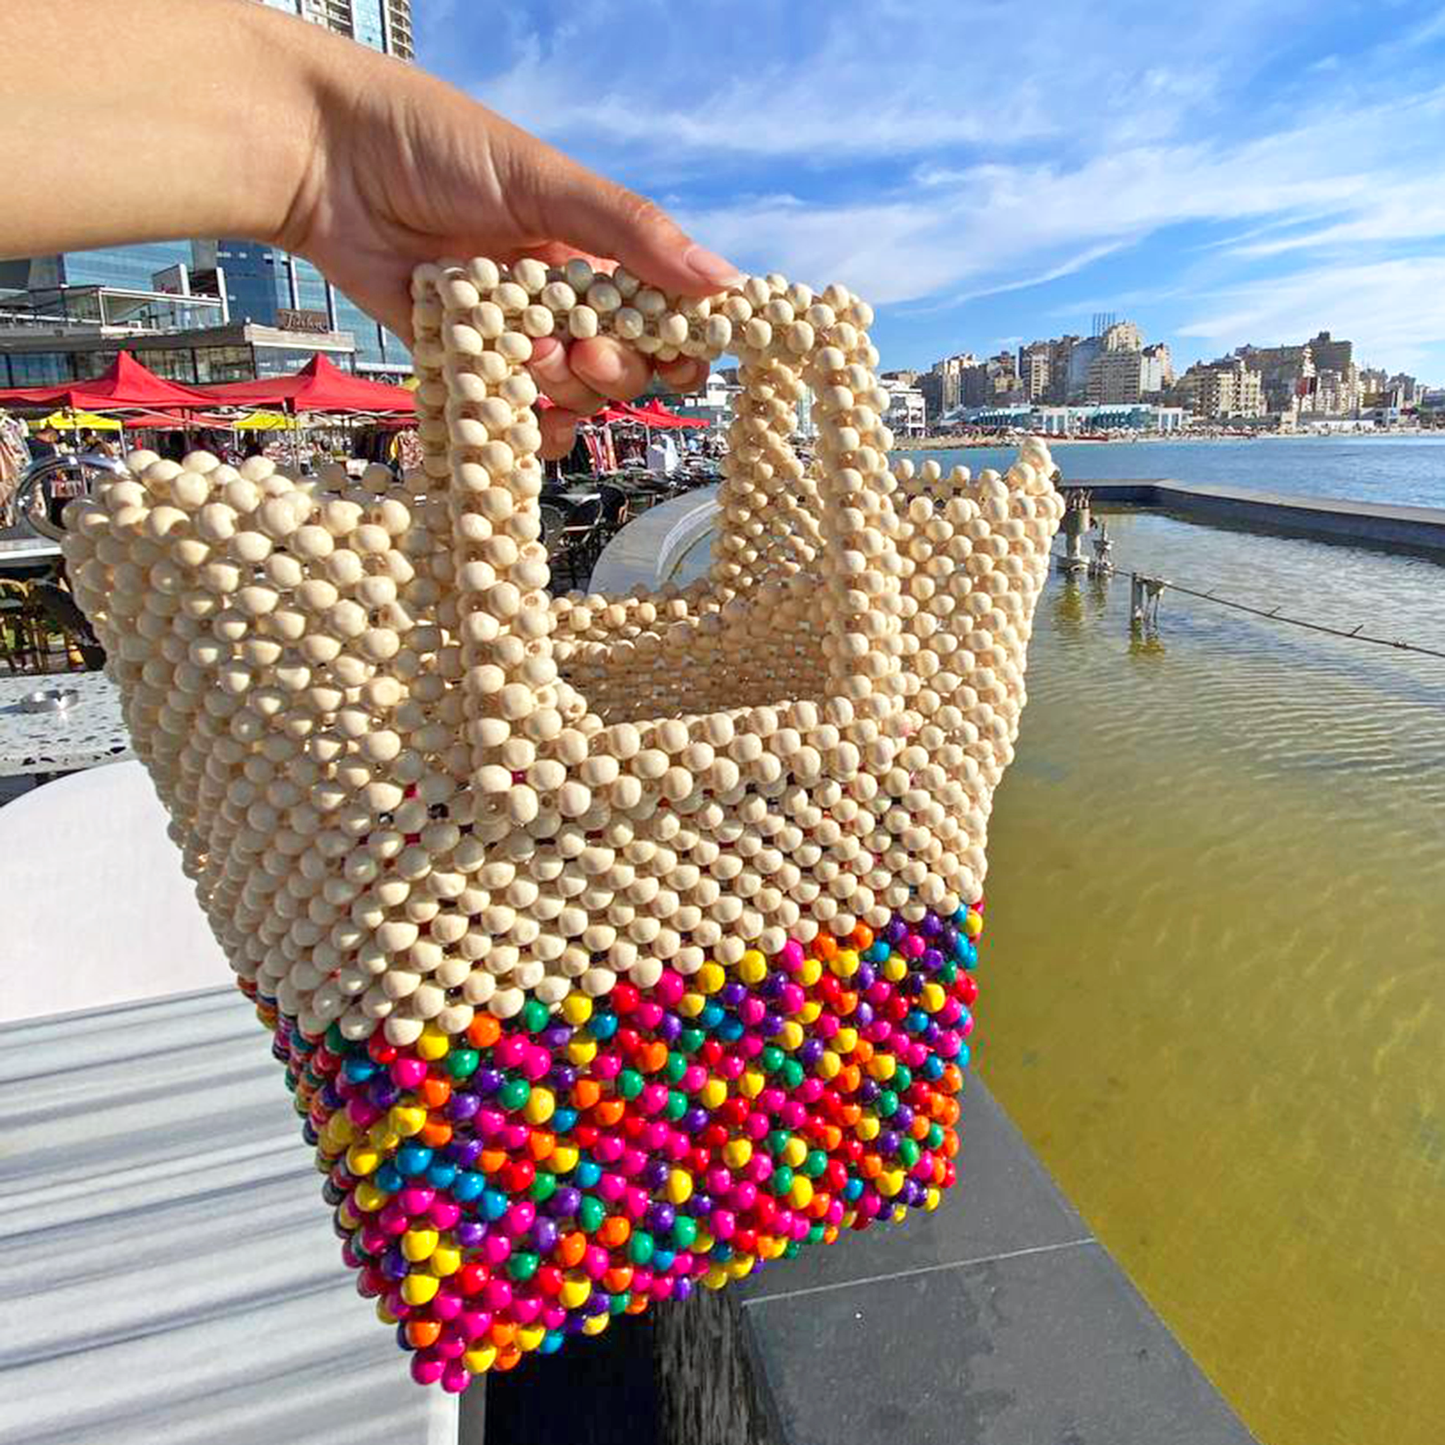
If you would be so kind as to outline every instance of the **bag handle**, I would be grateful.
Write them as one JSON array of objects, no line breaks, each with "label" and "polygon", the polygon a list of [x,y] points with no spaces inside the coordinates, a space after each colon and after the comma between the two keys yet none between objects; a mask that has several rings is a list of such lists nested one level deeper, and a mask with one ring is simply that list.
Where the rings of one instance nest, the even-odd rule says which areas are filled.
[{"label": "bag handle", "polygon": [[[824,631],[829,693],[880,719],[902,705],[898,532],[887,455],[893,439],[880,418],[886,399],[876,380],[877,355],[867,335],[872,309],[839,285],[818,294],[775,275],[750,278],[733,290],[705,299],[670,298],[621,270],[605,276],[578,259],[557,270],[529,258],[505,267],[483,259],[418,267],[413,282],[419,424],[426,476],[446,491],[452,530],[455,595],[469,730],[481,766],[519,725],[542,742],[586,716],[586,700],[556,672],[545,548],[540,541],[537,389],[526,369],[534,339],[560,332],[578,340],[606,334],[656,361],[737,354],[744,392],[732,422],[708,590],[716,605],[760,605],[759,589],[772,582],[811,592]],[[804,467],[790,444],[798,403],[811,391],[818,434],[813,468]]]}]

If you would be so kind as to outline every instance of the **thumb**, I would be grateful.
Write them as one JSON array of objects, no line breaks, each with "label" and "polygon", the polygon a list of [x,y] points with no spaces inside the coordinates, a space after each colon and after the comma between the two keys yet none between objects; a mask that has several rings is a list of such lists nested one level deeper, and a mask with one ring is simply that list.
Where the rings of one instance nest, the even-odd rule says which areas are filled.
[{"label": "thumb", "polygon": [[590,254],[613,258],[641,279],[665,291],[704,296],[741,280],[739,269],[696,243],[657,204],[581,166],[553,148],[527,137],[530,144],[517,154],[510,186],[513,212],[524,229],[544,239],[561,242]]}]

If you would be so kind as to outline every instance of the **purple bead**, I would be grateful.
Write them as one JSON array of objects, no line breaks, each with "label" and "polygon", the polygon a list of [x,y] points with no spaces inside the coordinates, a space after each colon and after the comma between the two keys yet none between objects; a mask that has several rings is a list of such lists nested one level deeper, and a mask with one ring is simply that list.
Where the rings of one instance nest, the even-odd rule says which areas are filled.
[{"label": "purple bead", "polygon": [[723,1004],[730,1008],[736,1008],[747,996],[747,986],[735,981],[729,983],[721,990],[720,997]]},{"label": "purple bead", "polygon": [[695,1134],[707,1126],[709,1119],[708,1112],[700,1106],[695,1105],[689,1108],[684,1114],[680,1122],[686,1132]]},{"label": "purple bead", "polygon": [[685,1301],[692,1295],[694,1287],[692,1281],[685,1277],[677,1279],[674,1286],[672,1298],[678,1301]]},{"label": "purple bead", "polygon": [[870,1078],[866,1078],[861,1083],[858,1092],[860,1103],[866,1106],[870,1106],[876,1103],[880,1093],[879,1084]]},{"label": "purple bead", "polygon": [[455,1139],[444,1148],[443,1154],[446,1159],[460,1168],[468,1169],[474,1164],[482,1149],[481,1141],[473,1139]]},{"label": "purple bead", "polygon": [[898,1130],[905,1132],[909,1129],[913,1121],[914,1113],[913,1108],[905,1103],[900,1103],[891,1120]]},{"label": "purple bead", "polygon": [[398,1245],[391,1245],[381,1259],[381,1268],[388,1278],[399,1280],[405,1278],[409,1269],[409,1265]]},{"label": "purple bead", "polygon": [[650,1190],[657,1190],[662,1188],[666,1183],[670,1175],[670,1165],[664,1160],[655,1160],[647,1165],[643,1173],[643,1184]]},{"label": "purple bead", "polygon": [[456,1093],[448,1100],[446,1111],[448,1118],[454,1121],[464,1122],[472,1118],[480,1107],[480,1100],[473,1093]]},{"label": "purple bead", "polygon": [[556,1222],[542,1215],[535,1220],[531,1231],[533,1249],[540,1254],[547,1255],[556,1247],[558,1232]]},{"label": "purple bead", "polygon": [[557,1064],[550,1072],[550,1078],[556,1090],[564,1093],[570,1091],[574,1086],[577,1080],[578,1071],[573,1065]]},{"label": "purple bead", "polygon": [[555,1191],[546,1205],[549,1212],[556,1218],[570,1217],[575,1214],[580,1205],[582,1196],[580,1190],[572,1186],[562,1186]]},{"label": "purple bead", "polygon": [[943,930],[943,922],[933,911],[928,911],[922,921],[920,930],[924,937],[931,939],[935,937]]},{"label": "purple bead", "polygon": [[491,1067],[487,1067],[477,1071],[473,1076],[472,1082],[475,1092],[484,1097],[489,1096],[501,1088],[504,1081],[504,1074],[499,1070]]},{"label": "purple bead", "polygon": [[895,948],[903,942],[908,932],[907,925],[902,919],[895,917],[885,926],[884,937],[889,944]]},{"label": "purple bead", "polygon": [[899,1133],[891,1128],[880,1133],[878,1142],[880,1152],[886,1156],[891,1156],[897,1153],[901,1140]]},{"label": "purple bead", "polygon": [[672,1205],[662,1201],[654,1202],[649,1208],[646,1217],[649,1229],[654,1232],[662,1232],[672,1229],[676,1219],[676,1211]]},{"label": "purple bead", "polygon": [[937,1043],[940,1031],[938,1024],[930,1020],[920,1037],[924,1044],[931,1047]]},{"label": "purple bead", "polygon": [[565,1333],[572,1335],[581,1334],[584,1322],[582,1315],[569,1312],[563,1322],[562,1328]]},{"label": "purple bead", "polygon": [[824,1054],[825,1050],[823,1042],[813,1037],[807,1041],[799,1051],[799,1058],[804,1066],[810,1068],[815,1067]]},{"label": "purple bead", "polygon": [[607,1293],[602,1290],[595,1290],[592,1294],[581,1307],[585,1315],[594,1316],[609,1312],[609,1299]]},{"label": "purple bead", "polygon": [[658,1032],[662,1040],[669,1044],[674,1043],[682,1032],[683,1027],[681,1019],[676,1014],[668,1013],[663,1016],[658,1029]]},{"label": "purple bead", "polygon": [[952,953],[955,949],[959,940],[959,932],[951,925],[945,925],[940,932],[936,941],[937,945],[945,954]]},{"label": "purple bead", "polygon": [[554,1052],[564,1047],[570,1042],[573,1031],[571,1027],[565,1023],[551,1025],[543,1031],[541,1037],[542,1044],[550,1050]]},{"label": "purple bead", "polygon": [[761,1027],[763,1034],[768,1037],[776,1036],[783,1029],[784,1019],[774,1011],[769,1010],[765,1015]]},{"label": "purple bead", "polygon": [[329,1081],[321,1088],[319,1095],[320,1101],[328,1110],[335,1110],[343,1106],[344,1100],[342,1093],[335,1082]]},{"label": "purple bead", "polygon": [[877,976],[875,968],[867,962],[862,962],[850,981],[851,987],[855,990],[862,991],[872,986]]},{"label": "purple bead", "polygon": [[699,1219],[707,1218],[712,1212],[715,1206],[712,1197],[705,1193],[696,1193],[689,1200],[686,1212]]},{"label": "purple bead", "polygon": [[781,992],[787,981],[786,975],[780,972],[773,972],[768,975],[760,986],[760,992],[763,997],[769,999],[776,998]]},{"label": "purple bead", "polygon": [[942,968],[946,960],[943,952],[938,947],[930,947],[925,950],[921,960],[923,968],[929,972],[935,972]]},{"label": "purple bead", "polygon": [[872,1023],[874,1018],[874,1012],[871,1005],[864,1001],[859,1001],[852,1021],[855,1027],[866,1027]]},{"label": "purple bead", "polygon": [[473,1219],[462,1219],[453,1227],[457,1241],[463,1248],[472,1249],[479,1247],[488,1235],[488,1227],[483,1223]]}]

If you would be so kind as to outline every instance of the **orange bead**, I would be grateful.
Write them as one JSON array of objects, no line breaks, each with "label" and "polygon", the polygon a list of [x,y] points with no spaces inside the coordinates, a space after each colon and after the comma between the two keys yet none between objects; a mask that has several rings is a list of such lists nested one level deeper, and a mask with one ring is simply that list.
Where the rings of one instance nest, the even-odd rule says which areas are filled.
[{"label": "orange bead", "polygon": [[413,1348],[422,1349],[429,1347],[439,1338],[442,1326],[436,1321],[418,1319],[407,1322],[405,1329],[408,1342]]},{"label": "orange bead", "polygon": [[838,1077],[840,1086],[844,1093],[852,1094],[857,1092],[861,1084],[861,1071],[856,1064],[849,1064],[840,1070]]},{"label": "orange bead", "polygon": [[514,1321],[494,1319],[487,1332],[489,1340],[497,1346],[499,1350],[504,1350],[514,1341],[518,1327]]},{"label": "orange bead", "polygon": [[480,1166],[483,1173],[489,1175],[497,1174],[510,1162],[505,1150],[494,1148],[483,1150],[479,1157]]},{"label": "orange bead", "polygon": [[630,1298],[625,1308],[625,1313],[634,1315],[644,1312],[650,1302],[647,1296],[639,1294]]},{"label": "orange bead", "polygon": [[522,1357],[522,1352],[519,1347],[514,1344],[499,1350],[493,1366],[494,1370],[505,1372],[514,1368],[520,1361]]},{"label": "orange bead", "polygon": [[915,1140],[922,1140],[929,1132],[929,1121],[921,1115],[915,1115],[910,1128],[910,1133]]},{"label": "orange bead", "polygon": [[835,1243],[839,1237],[839,1232],[838,1227],[834,1225],[830,1225],[825,1228],[824,1233],[824,1242],[828,1244]]},{"label": "orange bead", "polygon": [[861,1106],[855,1103],[843,1104],[839,1109],[839,1117],[844,1127],[851,1128],[857,1124],[862,1115]]},{"label": "orange bead", "polygon": [[429,1109],[438,1109],[445,1105],[452,1093],[452,1087],[449,1079],[429,1077],[423,1083],[420,1091],[422,1100]]},{"label": "orange bead", "polygon": [[594,1122],[600,1127],[609,1128],[621,1122],[625,1112],[625,1100],[613,1098],[600,1100],[591,1111]]},{"label": "orange bead", "polygon": [[482,1013],[475,1016],[466,1030],[468,1039],[475,1048],[486,1048],[495,1044],[501,1035],[501,1025],[499,1020],[491,1014]]},{"label": "orange bead", "polygon": [[588,1242],[586,1234],[579,1230],[568,1233],[560,1240],[555,1252],[559,1262],[566,1267],[571,1268],[580,1264],[586,1253]]},{"label": "orange bead", "polygon": [[853,990],[844,990],[839,994],[837,1011],[840,1016],[850,1016],[856,1011],[859,1000],[859,994]]},{"label": "orange bead", "polygon": [[528,1140],[528,1149],[534,1160],[539,1162],[549,1157],[554,1153],[556,1145],[556,1137],[552,1131],[543,1129],[533,1129]]},{"label": "orange bead", "polygon": [[447,1144],[453,1137],[453,1126],[443,1118],[429,1118],[417,1136],[424,1145],[431,1148],[439,1148]]},{"label": "orange bead", "polygon": [[602,1282],[605,1289],[611,1293],[617,1294],[625,1292],[630,1288],[633,1278],[633,1268],[626,1265],[612,1267],[604,1272]]},{"label": "orange bead", "polygon": [[960,1147],[958,1135],[953,1130],[946,1130],[941,1147],[942,1152],[946,1157],[951,1159],[957,1156]]},{"label": "orange bead", "polygon": [[814,955],[825,962],[831,962],[837,955],[839,948],[836,939],[830,934],[826,932],[820,932],[814,941],[813,950]]},{"label": "orange bead", "polygon": [[963,1088],[963,1075],[956,1065],[948,1064],[944,1070],[940,1085],[943,1091],[949,1094],[956,1094]]},{"label": "orange bead", "polygon": [[657,1072],[665,1067],[669,1057],[669,1050],[666,1044],[660,1041],[655,1041],[641,1051],[641,1071],[649,1073]]},{"label": "orange bead", "polygon": [[860,1170],[864,1177],[870,1179],[878,1177],[882,1170],[883,1164],[880,1156],[876,1153],[869,1151],[864,1154],[859,1166]]},{"label": "orange bead", "polygon": [[[842,1130],[834,1125],[825,1125],[820,1132],[820,1144],[827,1153],[833,1153],[841,1146],[843,1135]],[[927,1133],[927,1124],[924,1120],[923,1133]]]},{"label": "orange bead", "polygon": [[873,1043],[860,1037],[857,1042],[853,1055],[854,1060],[861,1065],[865,1065],[873,1059],[875,1052]]},{"label": "orange bead", "polygon": [[592,1108],[601,1097],[601,1085],[594,1079],[580,1077],[574,1085],[571,1095],[572,1105],[580,1111]]},{"label": "orange bead", "polygon": [[597,1232],[600,1243],[609,1248],[618,1248],[627,1242],[632,1232],[630,1223],[624,1216],[616,1215],[605,1219]]},{"label": "orange bead", "polygon": [[871,928],[864,923],[859,922],[855,927],[851,935],[852,942],[855,948],[860,951],[865,950],[873,944],[875,936]]}]

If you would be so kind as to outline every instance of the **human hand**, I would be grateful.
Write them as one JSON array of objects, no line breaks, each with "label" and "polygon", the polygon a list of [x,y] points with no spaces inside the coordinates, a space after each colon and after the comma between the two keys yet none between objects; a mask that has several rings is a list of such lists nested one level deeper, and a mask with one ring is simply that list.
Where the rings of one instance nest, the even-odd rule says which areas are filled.
[{"label": "human hand", "polygon": [[[424,72],[326,39],[317,56],[346,64],[322,65],[315,139],[308,165],[279,235],[270,238],[313,261],[339,288],[404,339],[410,339],[410,276],[415,264],[447,256],[483,255],[504,263],[528,254],[555,264],[580,254],[604,269],[616,261],[661,290],[701,296],[722,289],[738,276],[734,267],[694,243],[659,207],[601,177]],[[556,405],[540,415],[544,457],[563,457],[573,446],[576,422],[611,400],[629,400],[644,390],[653,372],[650,360],[609,337],[571,342],[552,337],[536,340],[530,367],[539,387]],[[705,380],[707,363],[686,357],[657,366],[664,382],[686,393]]]}]

